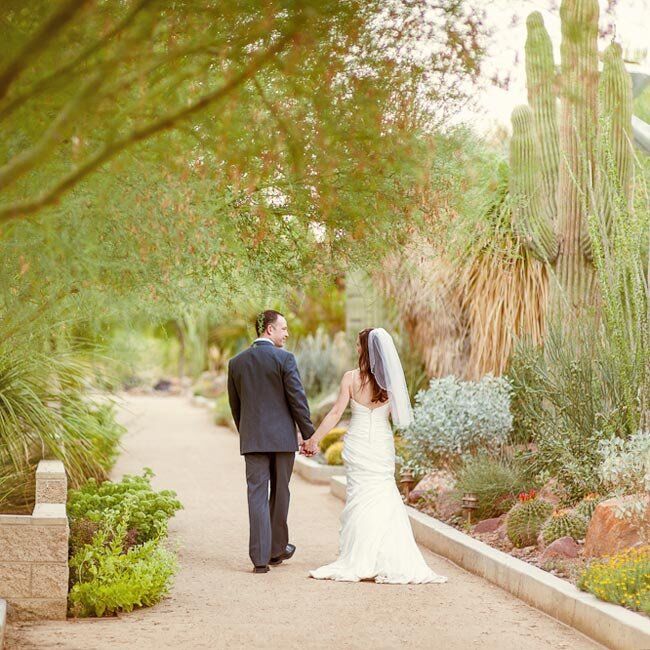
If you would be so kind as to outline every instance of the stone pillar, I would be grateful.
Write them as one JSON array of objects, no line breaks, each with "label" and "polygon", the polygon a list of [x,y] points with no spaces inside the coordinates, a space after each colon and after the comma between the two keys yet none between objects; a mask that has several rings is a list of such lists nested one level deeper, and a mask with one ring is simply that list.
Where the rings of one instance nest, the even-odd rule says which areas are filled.
[{"label": "stone pillar", "polygon": [[50,619],[64,619],[66,615],[68,583],[68,548],[69,528],[66,512],[67,482],[63,465],[60,461],[41,461],[36,471],[36,502],[32,515],[0,515],[0,597],[7,600],[9,618],[24,620],[45,618]]}]

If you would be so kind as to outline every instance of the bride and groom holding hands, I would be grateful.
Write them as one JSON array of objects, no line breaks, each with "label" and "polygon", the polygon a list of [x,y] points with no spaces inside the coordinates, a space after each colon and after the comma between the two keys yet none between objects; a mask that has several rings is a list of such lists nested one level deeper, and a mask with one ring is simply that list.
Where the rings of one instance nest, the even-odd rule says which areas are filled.
[{"label": "bride and groom holding hands", "polygon": [[287,520],[290,496],[289,487],[296,451],[308,456],[314,455],[322,438],[338,423],[349,403],[352,415],[345,439],[343,458],[347,477],[346,502],[341,518],[339,553],[336,561],[308,572],[312,578],[345,581],[373,580],[378,583],[408,584],[446,582],[446,578],[436,574],[427,566],[414,539],[407,513],[394,479],[395,465],[394,439],[389,417],[398,428],[407,427],[413,418],[403,370],[392,337],[384,328],[366,328],[357,337],[358,368],[344,373],[335,404],[315,431],[294,355],[283,348],[289,335],[286,319],[278,311],[268,310],[261,313],[256,322],[257,338],[250,347],[231,359],[228,369],[228,393],[231,411],[240,437],[240,451],[245,460],[250,530],[249,554],[256,573],[264,573],[292,557],[297,547],[289,543]]}]

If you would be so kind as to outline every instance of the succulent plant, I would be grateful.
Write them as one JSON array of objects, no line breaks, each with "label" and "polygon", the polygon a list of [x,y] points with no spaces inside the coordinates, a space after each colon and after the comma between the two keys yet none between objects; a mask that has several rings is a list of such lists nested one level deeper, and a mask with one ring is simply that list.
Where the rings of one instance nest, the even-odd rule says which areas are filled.
[{"label": "succulent plant", "polygon": [[325,457],[328,465],[343,465],[342,454],[344,447],[343,441],[338,441],[331,444],[325,453]]},{"label": "succulent plant", "polygon": [[518,501],[508,513],[506,521],[506,530],[509,540],[519,548],[536,544],[537,538],[544,524],[553,511],[553,506],[550,502],[539,498],[532,492],[519,494]]},{"label": "succulent plant", "polygon": [[587,217],[588,212],[601,214],[607,231],[611,228],[619,195],[629,204],[631,197],[631,173],[633,157],[631,132],[632,94],[631,78],[625,69],[620,45],[613,43],[604,52],[602,74],[598,70],[598,0],[562,0],[560,12],[562,31],[560,71],[556,73],[551,41],[540,13],[535,11],[528,16],[525,52],[528,95],[528,105],[515,107],[512,116],[513,132],[510,151],[510,190],[513,200],[513,227],[521,242],[538,258],[552,265],[557,281],[551,284],[551,307],[558,307],[564,294],[572,307],[578,308],[592,303],[595,297],[595,275]]},{"label": "succulent plant", "polygon": [[574,508],[575,512],[583,516],[589,522],[592,517],[596,507],[605,498],[596,494],[589,494],[582,499]]},{"label": "succulent plant", "polygon": [[336,442],[340,441],[346,432],[346,428],[338,427],[329,431],[322,439],[319,444],[320,452],[325,453],[330,446]]},{"label": "succulent plant", "polygon": [[583,515],[578,513],[574,510],[566,509],[553,512],[543,526],[541,532],[544,543],[549,544],[562,537],[571,537],[576,540],[584,538],[587,529],[588,521]]}]

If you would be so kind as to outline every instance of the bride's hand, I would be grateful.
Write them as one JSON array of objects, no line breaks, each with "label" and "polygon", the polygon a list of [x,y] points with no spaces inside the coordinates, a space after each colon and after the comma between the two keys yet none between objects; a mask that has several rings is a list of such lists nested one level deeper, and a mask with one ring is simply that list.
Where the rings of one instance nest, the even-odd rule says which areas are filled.
[{"label": "bride's hand", "polygon": [[313,436],[304,443],[304,447],[305,455],[310,456],[315,456],[318,451],[318,443]]}]

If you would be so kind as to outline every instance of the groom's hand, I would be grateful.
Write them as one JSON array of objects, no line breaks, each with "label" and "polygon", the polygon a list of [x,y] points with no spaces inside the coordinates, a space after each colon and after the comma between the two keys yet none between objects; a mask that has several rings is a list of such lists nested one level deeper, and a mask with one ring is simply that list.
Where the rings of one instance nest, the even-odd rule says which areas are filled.
[{"label": "groom's hand", "polygon": [[304,447],[305,455],[309,456],[313,456],[317,454],[318,450],[318,444],[313,437],[304,443]]}]

